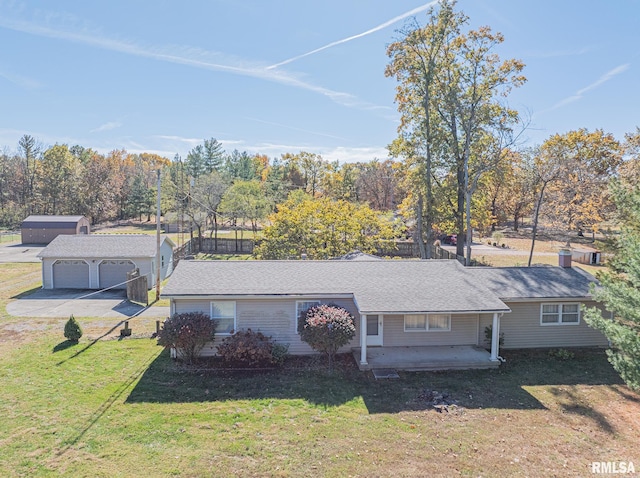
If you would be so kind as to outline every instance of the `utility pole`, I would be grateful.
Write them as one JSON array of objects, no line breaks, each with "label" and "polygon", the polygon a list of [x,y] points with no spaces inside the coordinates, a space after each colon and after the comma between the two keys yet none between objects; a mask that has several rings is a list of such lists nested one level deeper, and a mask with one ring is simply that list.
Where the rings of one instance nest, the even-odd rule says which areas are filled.
[{"label": "utility pole", "polygon": [[156,225],[156,242],[157,247],[156,252],[156,301],[159,301],[160,297],[161,269],[161,253],[160,249],[161,245],[160,235],[161,207],[161,171],[159,168],[157,171],[157,202]]}]

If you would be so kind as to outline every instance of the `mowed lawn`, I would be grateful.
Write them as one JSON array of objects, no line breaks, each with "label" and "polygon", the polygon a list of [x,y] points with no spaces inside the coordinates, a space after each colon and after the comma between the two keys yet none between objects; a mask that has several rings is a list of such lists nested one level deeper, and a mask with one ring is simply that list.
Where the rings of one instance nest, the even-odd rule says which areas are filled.
[{"label": "mowed lawn", "polygon": [[[315,364],[295,363],[284,370],[261,372],[188,371],[174,363],[149,337],[119,340],[94,333],[105,321],[82,320],[85,336],[76,346],[66,343],[62,334],[63,319],[7,318],[3,305],[20,291],[34,286],[19,279],[35,272],[0,265],[0,274],[15,285],[1,288],[0,353],[0,476],[503,476],[587,476],[593,461],[631,461],[640,469],[640,396],[623,385],[600,351],[577,352],[575,359],[564,361],[549,357],[546,352],[503,352],[507,362],[497,370],[467,372],[401,373],[399,380],[377,381],[345,360],[339,370],[331,374]],[[460,407],[438,414],[424,398],[432,391],[446,392]]]}]

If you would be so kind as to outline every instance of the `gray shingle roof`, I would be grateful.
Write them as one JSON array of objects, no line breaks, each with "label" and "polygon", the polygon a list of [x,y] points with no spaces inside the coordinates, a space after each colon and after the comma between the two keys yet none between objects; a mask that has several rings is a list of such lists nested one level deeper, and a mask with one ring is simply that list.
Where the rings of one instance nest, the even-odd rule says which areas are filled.
[{"label": "gray shingle roof", "polygon": [[256,295],[277,296],[353,294],[361,312],[365,313],[420,312],[455,312],[510,311],[506,305],[471,275],[456,261],[379,260],[375,261],[181,261],[163,289],[162,295],[166,297],[229,296],[251,296]]},{"label": "gray shingle roof", "polygon": [[[152,235],[59,235],[37,255],[41,258],[119,258],[142,257],[156,257],[156,237]],[[165,235],[162,240],[169,240]]]},{"label": "gray shingle roof", "polygon": [[20,226],[24,228],[35,227],[41,227],[43,228],[61,226],[67,227],[76,225],[84,216],[79,215],[77,216],[53,215],[32,215],[25,218]]},{"label": "gray shingle roof", "polygon": [[484,284],[499,297],[503,300],[532,298],[536,299],[553,298],[590,298],[590,284],[596,282],[595,278],[586,272],[576,268],[548,267],[510,267],[500,268],[494,267],[476,267],[469,269],[469,273],[478,281]]}]

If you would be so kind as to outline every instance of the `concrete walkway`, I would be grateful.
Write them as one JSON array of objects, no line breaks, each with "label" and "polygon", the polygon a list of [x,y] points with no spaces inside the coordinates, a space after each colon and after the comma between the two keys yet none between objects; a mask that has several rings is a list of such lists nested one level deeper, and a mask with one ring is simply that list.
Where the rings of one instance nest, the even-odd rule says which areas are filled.
[{"label": "concrete walkway", "polygon": [[367,348],[367,365],[360,365],[360,348],[354,349],[353,354],[361,370],[380,369],[392,369],[410,371],[425,371],[469,369],[497,368],[501,362],[490,362],[490,354],[483,348],[471,346],[416,346],[394,347],[370,347]]},{"label": "concrete walkway", "polygon": [[165,318],[169,316],[169,307],[163,306],[146,307],[142,305],[130,302],[126,298],[125,291],[115,290],[100,292],[85,290],[58,289],[52,290],[41,289],[31,294],[15,300],[7,304],[6,309],[9,315],[21,317],[68,317],[72,314],[77,317],[102,317],[123,319],[135,316],[140,317]]}]

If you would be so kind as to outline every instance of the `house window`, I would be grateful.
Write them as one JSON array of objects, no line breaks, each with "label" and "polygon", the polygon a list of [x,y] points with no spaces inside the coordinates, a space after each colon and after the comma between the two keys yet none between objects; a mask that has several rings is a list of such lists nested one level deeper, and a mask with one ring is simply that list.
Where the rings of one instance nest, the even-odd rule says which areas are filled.
[{"label": "house window", "polygon": [[314,301],[296,301],[295,329],[298,333],[298,320],[301,314],[306,312],[312,307],[320,305],[322,303],[316,300]]},{"label": "house window", "polygon": [[451,331],[451,316],[448,314],[406,314],[404,317],[404,332],[445,331]]},{"label": "house window", "polygon": [[231,335],[236,329],[236,305],[235,301],[215,301],[211,303],[211,310],[210,315],[212,319],[218,322],[216,334]]},{"label": "house window", "polygon": [[580,322],[580,303],[548,303],[541,305],[541,317],[540,321],[541,325],[578,325]]},{"label": "house window", "polygon": [[163,254],[161,257],[161,267],[164,268],[165,264],[165,260]]}]

